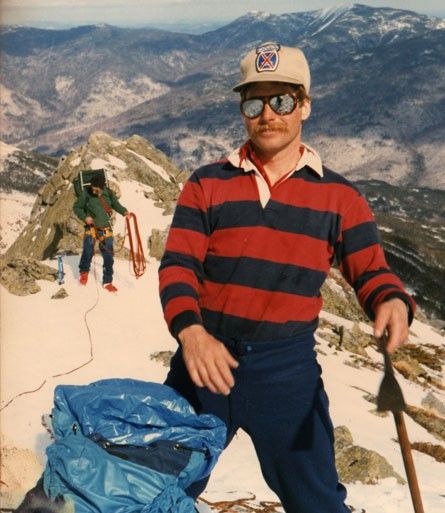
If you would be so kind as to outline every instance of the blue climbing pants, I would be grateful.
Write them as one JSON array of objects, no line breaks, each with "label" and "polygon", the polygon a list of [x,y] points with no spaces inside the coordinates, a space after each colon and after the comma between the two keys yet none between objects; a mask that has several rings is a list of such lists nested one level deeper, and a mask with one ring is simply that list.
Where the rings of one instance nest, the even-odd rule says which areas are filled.
[{"label": "blue climbing pants", "polygon": [[[111,283],[113,278],[113,265],[114,261],[113,248],[113,237],[107,237],[102,241],[98,241],[98,246],[103,259],[103,284]],[[95,239],[89,234],[85,234],[83,242],[83,250],[79,265],[79,272],[90,272],[91,263],[94,253],[94,243]]]},{"label": "blue climbing pants", "polygon": [[[333,445],[333,428],[328,409],[328,400],[321,377],[321,369],[316,360],[314,336],[309,333],[289,339],[261,342],[247,342],[221,339],[241,365],[234,371],[235,384],[229,396],[214,394],[206,388],[195,387],[189,377],[179,348],[172,360],[166,383],[187,398],[199,413],[213,413],[224,421],[228,428],[227,446],[240,427],[252,438],[264,478],[269,486],[277,495],[287,513],[349,513],[349,508],[345,505],[346,489],[338,482]],[[197,497],[205,488],[208,479],[193,484],[187,491],[190,496]]]}]

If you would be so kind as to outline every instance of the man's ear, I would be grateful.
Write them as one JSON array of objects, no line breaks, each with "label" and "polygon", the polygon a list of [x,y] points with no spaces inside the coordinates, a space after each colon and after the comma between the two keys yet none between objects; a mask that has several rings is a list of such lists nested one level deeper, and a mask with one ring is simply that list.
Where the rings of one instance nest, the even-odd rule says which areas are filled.
[{"label": "man's ear", "polygon": [[311,111],[311,102],[307,100],[305,100],[302,106],[302,119],[303,121],[309,118]]}]

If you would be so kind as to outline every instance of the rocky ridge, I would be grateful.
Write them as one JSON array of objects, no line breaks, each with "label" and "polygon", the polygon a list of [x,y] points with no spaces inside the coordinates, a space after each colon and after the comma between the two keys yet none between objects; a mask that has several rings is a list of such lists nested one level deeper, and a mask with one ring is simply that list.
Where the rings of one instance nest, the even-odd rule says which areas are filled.
[{"label": "rocky ridge", "polygon": [[75,198],[73,182],[81,170],[94,169],[106,169],[110,187],[120,196],[119,181],[135,181],[149,186],[153,191],[147,195],[157,200],[159,206],[167,212],[171,212],[179,192],[179,184],[184,178],[184,174],[167,160],[165,156],[142,138],[137,136],[130,137],[127,141],[118,141],[103,133],[96,133],[91,135],[86,144],[75,150],[61,160],[57,169],[48,181],[39,191],[31,213],[29,224],[5,254],[7,260],[17,256],[24,256],[40,260],[50,258],[59,252],[78,253],[81,247],[81,238],[83,234],[83,225],[75,216],[72,209]]},{"label": "rocky ridge", "polygon": [[181,182],[185,179],[185,174],[177,168],[159,151],[141,137],[134,136],[125,141],[119,141],[103,133],[96,133],[91,135],[86,144],[74,150],[65,158],[61,159],[57,168],[49,179],[39,190],[28,223],[15,241],[1,258],[2,266],[9,272],[2,274],[1,282],[11,291],[16,293],[19,282],[23,286],[22,293],[36,293],[35,285],[28,281],[24,282],[17,277],[30,274],[25,270],[30,266],[34,268],[41,266],[39,261],[51,258],[58,254],[77,254],[81,252],[83,234],[84,230],[83,225],[73,212],[72,208],[75,198],[73,182],[81,170],[92,169],[106,169],[110,187],[120,196],[119,183],[123,181],[133,181],[147,186],[146,197],[155,201],[167,214],[172,212],[178,195]]}]

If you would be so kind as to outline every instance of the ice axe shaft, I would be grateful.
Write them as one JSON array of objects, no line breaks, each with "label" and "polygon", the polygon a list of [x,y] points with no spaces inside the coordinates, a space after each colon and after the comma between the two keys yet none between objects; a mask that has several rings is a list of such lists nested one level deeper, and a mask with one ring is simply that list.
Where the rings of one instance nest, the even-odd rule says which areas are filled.
[{"label": "ice axe shaft", "polygon": [[399,411],[400,412],[392,412],[394,417],[395,422],[404,465],[410,491],[412,501],[415,513],[424,513],[418,482],[415,469],[409,440],[403,415],[403,412]]},{"label": "ice axe shaft", "polygon": [[401,448],[402,456],[411,496],[412,501],[415,513],[424,513],[421,497],[409,441],[403,414],[406,406],[401,389],[394,375],[394,372],[389,354],[387,350],[387,341],[385,336],[378,341],[379,347],[384,356],[384,375],[382,380],[377,398],[377,407],[378,411],[391,411],[395,421],[399,444]]}]

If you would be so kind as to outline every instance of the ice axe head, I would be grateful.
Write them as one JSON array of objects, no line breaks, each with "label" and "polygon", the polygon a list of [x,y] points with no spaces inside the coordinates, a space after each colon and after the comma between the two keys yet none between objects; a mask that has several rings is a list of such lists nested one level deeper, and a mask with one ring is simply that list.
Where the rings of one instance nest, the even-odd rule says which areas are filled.
[{"label": "ice axe head", "polygon": [[387,340],[385,335],[378,342],[379,347],[384,356],[384,374],[377,397],[377,411],[385,411],[398,412],[405,411],[406,406],[401,389],[394,375],[394,371],[392,366],[390,357],[387,350]]}]

